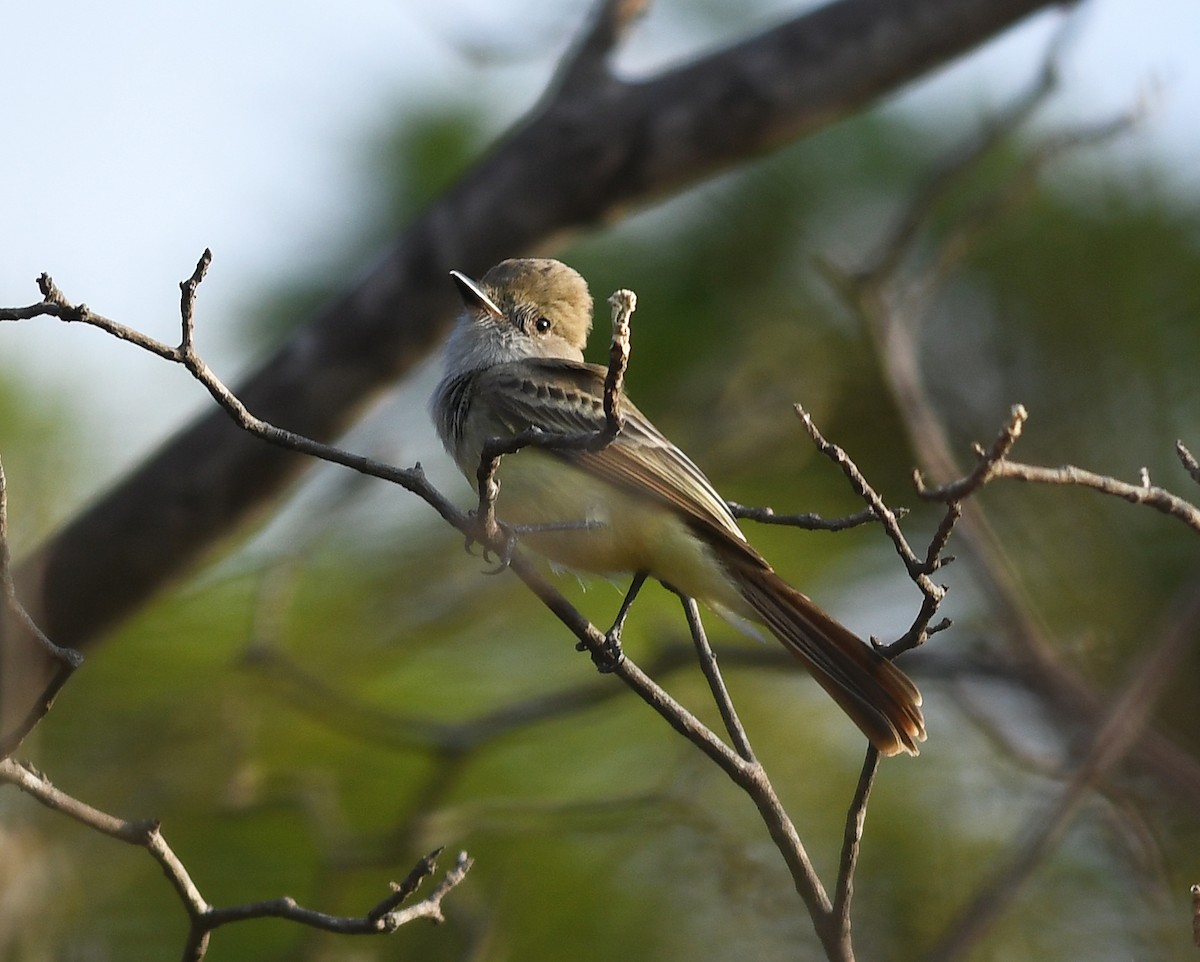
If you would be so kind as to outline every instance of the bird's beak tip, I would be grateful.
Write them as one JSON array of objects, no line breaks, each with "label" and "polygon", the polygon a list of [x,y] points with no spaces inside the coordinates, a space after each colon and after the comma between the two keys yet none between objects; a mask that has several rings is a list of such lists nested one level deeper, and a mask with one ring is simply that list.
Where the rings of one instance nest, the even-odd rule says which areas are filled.
[{"label": "bird's beak tip", "polygon": [[457,287],[465,305],[470,308],[480,309],[496,317],[502,316],[502,312],[484,290],[471,278],[457,270],[450,270],[450,274]]}]

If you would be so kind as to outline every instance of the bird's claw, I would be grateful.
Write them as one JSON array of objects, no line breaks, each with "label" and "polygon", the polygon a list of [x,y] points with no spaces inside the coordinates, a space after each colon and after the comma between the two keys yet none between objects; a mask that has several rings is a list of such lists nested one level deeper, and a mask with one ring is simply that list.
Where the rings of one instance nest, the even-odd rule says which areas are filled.
[{"label": "bird's claw", "polygon": [[593,650],[583,642],[577,643],[576,650],[580,651],[589,650],[594,665],[600,673],[605,674],[614,672],[624,658],[624,654],[620,641],[620,627],[615,627],[604,634],[604,643],[597,649]]},{"label": "bird's claw", "polygon": [[[485,563],[495,565],[489,570],[485,570],[485,574],[494,575],[506,570],[511,564],[518,539],[517,533],[504,523],[493,520],[490,527],[476,517],[476,525],[465,534],[464,548],[470,554],[474,554],[473,548],[478,544],[482,549],[482,557]],[[500,542],[500,550],[495,550],[491,545]]]},{"label": "bird's claw", "polygon": [[487,563],[492,563],[494,557],[494,566],[490,569],[482,572],[487,575],[497,575],[510,567],[517,543],[517,536],[509,530],[502,528],[503,538],[503,544],[498,552],[494,552],[489,548],[485,546],[483,552],[483,560]]}]

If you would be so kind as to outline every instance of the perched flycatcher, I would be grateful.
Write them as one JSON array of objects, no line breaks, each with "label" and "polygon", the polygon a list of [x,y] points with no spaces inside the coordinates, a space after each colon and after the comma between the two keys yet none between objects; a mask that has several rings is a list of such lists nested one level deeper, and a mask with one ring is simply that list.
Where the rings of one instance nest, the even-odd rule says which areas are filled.
[{"label": "perched flycatcher", "polygon": [[[621,399],[625,425],[613,442],[599,451],[527,448],[503,460],[497,512],[505,522],[545,528],[522,536],[521,542],[560,565],[601,574],[645,573],[734,620],[746,619],[766,626],[794,654],[883,754],[917,753],[917,743],[925,738],[920,693],[905,674],[778,576],[746,540],[726,504],[701,471],[627,400]],[[478,284],[454,271],[466,307],[445,349],[445,373],[431,400],[431,411],[444,444],[468,479],[475,479],[487,439],[509,437],[533,427],[552,433],[578,434],[603,428],[605,369],[582,361],[592,322],[592,301],[585,280],[570,267],[551,259],[511,259],[492,267]],[[563,529],[563,522],[585,522],[589,525]]]}]

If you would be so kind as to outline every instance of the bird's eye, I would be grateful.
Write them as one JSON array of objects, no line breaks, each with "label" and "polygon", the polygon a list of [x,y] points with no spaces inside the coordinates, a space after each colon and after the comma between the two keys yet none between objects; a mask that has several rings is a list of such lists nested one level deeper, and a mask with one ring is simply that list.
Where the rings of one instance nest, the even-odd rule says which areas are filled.
[{"label": "bird's eye", "polygon": [[552,325],[551,321],[544,316],[540,316],[534,321],[535,330],[539,333],[546,333],[551,329]]}]

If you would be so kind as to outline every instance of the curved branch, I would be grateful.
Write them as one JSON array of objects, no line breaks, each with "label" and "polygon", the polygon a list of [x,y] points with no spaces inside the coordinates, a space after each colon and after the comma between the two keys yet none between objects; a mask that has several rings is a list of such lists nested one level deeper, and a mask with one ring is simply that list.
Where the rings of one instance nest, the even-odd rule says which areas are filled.
[{"label": "curved branch", "polygon": [[[445,195],[408,226],[373,270],[313,317],[234,392],[263,419],[314,439],[329,440],[345,429],[366,403],[428,353],[444,332],[454,310],[454,295],[443,276],[451,267],[472,271],[597,222],[822,127],[986,40],[1051,0],[842,0],[640,82],[561,83]],[[17,573],[18,588],[35,619],[61,644],[81,647],[91,643],[273,497],[302,471],[307,459],[296,453],[266,448],[237,430],[220,412],[210,412],[189,425],[28,559]],[[617,40],[634,3],[608,2],[565,69],[567,81],[585,60],[594,65]],[[29,696],[23,692],[0,692],[0,710],[9,719]],[[6,672],[6,682],[45,669],[43,657],[32,651],[27,672]]]},{"label": "curved branch", "polygon": [[207,952],[211,932],[220,926],[256,918],[283,918],[303,925],[344,934],[387,934],[421,917],[443,922],[441,903],[445,896],[463,880],[473,861],[464,853],[460,853],[454,866],[422,901],[404,907],[400,906],[436,868],[437,851],[421,859],[403,882],[393,886],[393,891],[361,917],[334,916],[303,907],[290,897],[220,908],[211,907],[193,880],[187,868],[162,835],[157,820],[128,821],[103,812],[58,789],[39,771],[8,758],[0,761],[0,780],[14,785],[48,807],[114,839],[146,849],[157,862],[178,895],[191,923],[182,958],[186,960],[202,960]]}]

